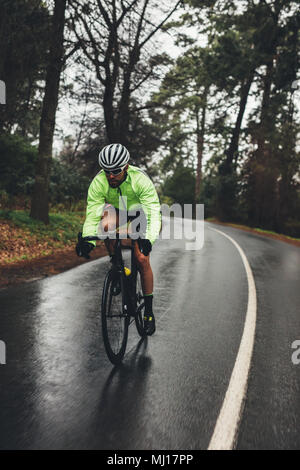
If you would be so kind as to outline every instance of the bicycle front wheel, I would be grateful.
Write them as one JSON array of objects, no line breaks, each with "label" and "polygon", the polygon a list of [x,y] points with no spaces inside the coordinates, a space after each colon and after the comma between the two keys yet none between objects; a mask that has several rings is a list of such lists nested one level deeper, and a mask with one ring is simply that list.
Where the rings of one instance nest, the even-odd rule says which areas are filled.
[{"label": "bicycle front wheel", "polygon": [[141,277],[139,272],[137,272],[136,285],[136,312],[135,317],[136,327],[138,332],[141,337],[144,337],[146,334],[144,328],[144,310],[145,306],[143,293],[141,281]]},{"label": "bicycle front wheel", "polygon": [[129,317],[124,304],[124,290],[123,279],[121,273],[115,270],[110,270],[107,275],[105,280],[103,289],[101,314],[102,322],[102,331],[105,348],[109,360],[114,364],[119,364],[122,360],[124,356],[126,348],[128,335]]}]

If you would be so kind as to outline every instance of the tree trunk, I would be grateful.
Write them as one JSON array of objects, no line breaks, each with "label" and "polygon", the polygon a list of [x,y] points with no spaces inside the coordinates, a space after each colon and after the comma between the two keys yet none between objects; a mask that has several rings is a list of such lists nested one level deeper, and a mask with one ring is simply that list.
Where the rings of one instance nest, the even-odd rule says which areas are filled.
[{"label": "tree trunk", "polygon": [[137,46],[135,46],[130,54],[130,58],[127,69],[124,74],[124,80],[121,99],[119,104],[118,127],[119,141],[126,146],[129,146],[129,134],[130,112],[130,102],[131,92],[130,87],[132,74],[135,66],[139,60],[139,50]]},{"label": "tree trunk", "polygon": [[110,85],[109,84],[105,86],[105,88],[103,102],[104,117],[107,139],[108,143],[116,143],[118,139],[117,138],[115,130],[114,110],[113,105],[113,92]]},{"label": "tree trunk", "polygon": [[202,165],[204,145],[205,126],[206,120],[207,100],[208,88],[205,88],[203,96],[203,104],[201,109],[202,113],[201,118],[201,125],[200,122],[199,109],[196,117],[197,121],[197,170],[196,174],[195,195],[195,203],[196,205],[199,199],[202,179]]},{"label": "tree trunk", "polygon": [[56,109],[57,111],[60,78],[63,62],[63,48],[66,4],[67,0],[55,0],[55,4],[52,28],[52,35],[49,58],[49,62],[47,70],[45,89],[45,93],[43,101],[42,114],[40,124],[40,134],[34,191],[33,193],[30,216],[35,219],[42,220],[45,224],[49,224],[49,187],[51,166],[53,139],[55,127]]},{"label": "tree trunk", "polygon": [[267,226],[271,217],[271,211],[270,202],[273,198],[274,182],[274,175],[272,171],[271,157],[271,153],[270,145],[265,144],[274,124],[270,116],[269,108],[273,73],[273,57],[268,61],[266,73],[264,78],[262,106],[261,110],[260,121],[257,137],[257,149],[254,155],[255,163],[255,182],[256,202],[254,210],[254,221],[256,225],[271,228],[271,226]]},{"label": "tree trunk", "polygon": [[129,121],[130,113],[129,109],[130,97],[130,74],[127,78],[126,76],[125,79],[122,92],[122,96],[120,102],[119,109],[118,124],[118,128],[119,142],[128,147],[129,127]]},{"label": "tree trunk", "polygon": [[274,66],[273,63],[273,58],[272,56],[267,64],[266,74],[264,78],[263,96],[261,112],[258,139],[258,148],[257,152],[260,156],[264,154],[265,142],[269,129],[273,126],[273,122],[274,121],[270,122],[269,112],[269,108],[271,89],[273,73]]},{"label": "tree trunk", "polygon": [[10,18],[9,18],[7,13],[6,8],[2,8],[1,14],[0,25],[0,42],[1,46],[0,63],[0,79],[2,78],[3,79],[5,64],[7,50],[8,44],[8,32],[11,26],[10,23]]},{"label": "tree trunk", "polygon": [[30,111],[30,105],[32,92],[33,86],[33,81],[30,76],[28,83],[28,92],[27,96],[26,103],[24,106],[24,120],[23,125],[20,129],[20,132],[23,137],[26,138],[27,132],[27,123]]},{"label": "tree trunk", "polygon": [[225,153],[226,157],[225,161],[219,166],[219,173],[221,177],[221,183],[217,198],[217,216],[222,220],[234,220],[235,216],[235,209],[236,187],[233,178],[234,174],[233,161],[237,156],[241,126],[247,103],[250,90],[254,77],[255,70],[252,70],[247,80],[241,87],[239,111],[236,120],[229,147]]},{"label": "tree trunk", "polygon": [[226,160],[225,164],[230,173],[233,161],[235,158],[238,151],[239,140],[242,122],[245,111],[250,90],[254,77],[255,70],[252,71],[245,84],[241,88],[241,96],[239,110],[232,136],[229,148],[226,152]]}]

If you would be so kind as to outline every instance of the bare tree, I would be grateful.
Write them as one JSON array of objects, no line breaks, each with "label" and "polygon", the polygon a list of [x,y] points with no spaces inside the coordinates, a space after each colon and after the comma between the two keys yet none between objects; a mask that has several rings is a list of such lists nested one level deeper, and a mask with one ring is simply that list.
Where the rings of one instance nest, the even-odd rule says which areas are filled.
[{"label": "bare tree", "polygon": [[30,217],[40,220],[47,224],[49,223],[49,184],[52,154],[53,138],[55,127],[56,109],[57,111],[59,88],[60,78],[63,62],[63,47],[65,19],[65,13],[67,0],[55,0],[55,5],[52,24],[52,35],[46,79],[44,99],[43,100],[42,115],[40,123],[40,134],[37,165],[34,190],[32,200]]},{"label": "bare tree", "polygon": [[155,34],[160,30],[180,5],[181,0],[163,9],[159,3],[153,0],[107,0],[104,5],[103,0],[93,0],[86,2],[70,0],[74,10],[72,16],[72,28],[84,54],[85,58],[96,74],[97,80],[103,90],[103,97],[102,101],[107,138],[108,142],[118,141],[130,146],[129,139],[130,129],[131,99],[132,95],[142,88],[153,75],[157,66],[161,64],[163,60],[162,55],[156,53],[150,54],[147,48]]}]

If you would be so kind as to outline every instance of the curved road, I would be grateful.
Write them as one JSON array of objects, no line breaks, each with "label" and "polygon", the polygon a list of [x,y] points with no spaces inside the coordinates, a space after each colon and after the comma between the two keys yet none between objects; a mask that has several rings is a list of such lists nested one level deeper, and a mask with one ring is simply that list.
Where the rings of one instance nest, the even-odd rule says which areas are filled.
[{"label": "curved road", "polygon": [[205,223],[205,244],[200,251],[186,251],[184,240],[159,240],[151,254],[156,283],[154,303],[157,321],[157,333],[146,341],[140,341],[133,325],[130,330],[126,356],[121,367],[113,368],[106,357],[100,332],[99,309],[103,281],[109,263],[107,258],[91,262],[59,275],[0,291],[0,339],[6,343],[6,365],[0,365],[0,449],[132,449],[185,450],[208,449],[227,390],[242,338],[248,303],[248,280],[241,256],[236,247],[224,234],[236,241],[247,257],[255,280],[257,299],[257,318],[255,339],[246,398],[235,445],[236,449],[300,449],[300,366],[292,362],[292,343],[300,338],[300,249],[294,246],[231,228]]}]

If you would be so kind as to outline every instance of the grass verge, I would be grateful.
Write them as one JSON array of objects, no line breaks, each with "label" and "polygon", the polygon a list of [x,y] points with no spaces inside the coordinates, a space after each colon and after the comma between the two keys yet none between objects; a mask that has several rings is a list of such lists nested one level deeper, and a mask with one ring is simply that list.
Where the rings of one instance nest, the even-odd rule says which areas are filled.
[{"label": "grass verge", "polygon": [[259,228],[255,228],[244,225],[232,223],[222,222],[217,219],[218,218],[211,217],[211,218],[204,219],[208,222],[214,223],[222,225],[228,226],[246,231],[257,233],[257,234],[265,236],[292,244],[298,246],[300,246],[300,239],[298,238],[291,237],[287,235],[277,233],[272,231],[266,230]]},{"label": "grass verge", "polygon": [[28,212],[21,210],[0,210],[0,228],[1,232],[0,247],[0,264],[12,263],[22,260],[29,260],[34,258],[46,256],[55,252],[75,245],[78,233],[82,228],[85,216],[85,212],[72,212],[50,213],[49,218],[49,225],[46,225],[41,222],[31,219]]}]

